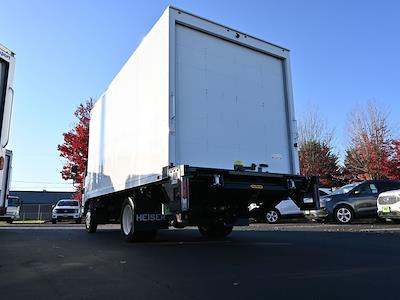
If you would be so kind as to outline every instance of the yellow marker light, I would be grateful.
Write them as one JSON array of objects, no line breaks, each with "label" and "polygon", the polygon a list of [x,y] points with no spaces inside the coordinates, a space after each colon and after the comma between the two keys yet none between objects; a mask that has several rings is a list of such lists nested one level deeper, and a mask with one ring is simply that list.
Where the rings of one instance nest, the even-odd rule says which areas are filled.
[{"label": "yellow marker light", "polygon": [[244,165],[243,161],[239,160],[235,160],[234,163],[234,165],[240,166],[244,166]]}]

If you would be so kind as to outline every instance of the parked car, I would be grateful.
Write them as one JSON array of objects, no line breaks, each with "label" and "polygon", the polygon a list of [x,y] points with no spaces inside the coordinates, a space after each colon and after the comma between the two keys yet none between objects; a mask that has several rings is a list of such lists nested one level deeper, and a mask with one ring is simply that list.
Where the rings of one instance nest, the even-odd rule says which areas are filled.
[{"label": "parked car", "polygon": [[81,223],[82,214],[81,213],[80,201],[76,200],[66,199],[61,199],[63,200],[59,200],[55,206],[52,211],[52,222],[54,225],[57,221],[66,220],[75,220],[76,223]]},{"label": "parked car", "polygon": [[[253,216],[260,221],[265,222],[265,221],[271,224],[278,223],[281,219],[300,218],[304,218],[303,210],[302,212],[298,206],[294,203],[292,199],[289,198],[282,201],[273,209],[267,212],[259,210],[259,212],[253,212]],[[331,192],[330,189],[324,188],[319,188],[320,196],[328,195]],[[313,201],[311,195],[306,194],[304,201],[305,203]],[[249,207],[250,208],[250,212],[255,209],[259,209],[259,206],[254,204]]]},{"label": "parked car", "polygon": [[383,220],[389,219],[395,222],[396,223],[400,223],[400,189],[396,190],[394,190],[381,193],[378,197],[377,204],[377,209],[378,217],[382,219]]},{"label": "parked car", "polygon": [[0,215],[0,220],[5,221],[10,224],[14,221],[19,219],[20,217],[20,208],[22,204],[22,201],[18,198],[20,197],[12,196],[8,196],[7,199],[7,203],[6,214],[1,216]]},{"label": "parked car", "polygon": [[364,182],[352,183],[344,186],[338,189],[331,194],[320,198],[320,204],[321,208],[318,210],[308,210],[304,212],[306,217],[307,218],[322,221],[333,220],[341,224],[351,223],[356,218],[377,218],[377,200],[379,193],[400,188],[400,181],[380,180],[369,180]]}]

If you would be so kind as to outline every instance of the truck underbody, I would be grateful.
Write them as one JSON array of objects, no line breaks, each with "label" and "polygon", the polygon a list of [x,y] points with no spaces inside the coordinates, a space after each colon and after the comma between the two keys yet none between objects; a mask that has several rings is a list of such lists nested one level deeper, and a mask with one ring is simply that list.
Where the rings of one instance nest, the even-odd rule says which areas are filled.
[{"label": "truck underbody", "polygon": [[[319,207],[318,177],[307,177],[296,175],[277,174],[259,171],[234,170],[192,167],[187,165],[164,167],[162,175],[162,179],[156,182],[92,199],[86,199],[84,206],[84,215],[86,215],[86,227],[89,232],[95,232],[98,224],[121,223],[121,232],[127,241],[132,241],[153,238],[158,229],[164,229],[170,226],[181,228],[188,226],[198,226],[201,233],[209,237],[222,237],[228,235],[234,226],[248,225],[251,216],[248,208],[251,203],[259,205],[262,211],[266,212],[277,205],[281,201],[289,197],[302,209],[310,209]],[[303,199],[306,192],[311,192],[313,196],[313,203],[304,203]]]}]

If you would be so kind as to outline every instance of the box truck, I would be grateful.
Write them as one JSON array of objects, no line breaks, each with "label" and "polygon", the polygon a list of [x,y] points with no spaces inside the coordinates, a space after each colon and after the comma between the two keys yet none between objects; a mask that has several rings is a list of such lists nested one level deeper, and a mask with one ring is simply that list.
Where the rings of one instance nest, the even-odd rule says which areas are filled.
[{"label": "box truck", "polygon": [[[238,31],[173,7],[168,7],[96,103],[91,113],[88,158],[85,182],[83,208],[88,232],[95,232],[98,224],[121,222],[121,234],[128,241],[154,238],[158,229],[173,227],[198,226],[200,233],[208,237],[225,237],[232,231],[233,226],[249,224],[249,204],[256,203],[266,212],[288,196],[302,209],[318,207],[318,178],[299,176],[296,123],[293,104],[288,50]],[[306,192],[313,192],[313,203],[303,203],[303,197]]]},{"label": "box truck", "polygon": [[0,127],[1,125],[0,132],[0,215],[4,215],[6,212],[7,197],[8,197],[11,178],[11,171],[12,153],[10,150],[6,150],[9,138],[11,115],[14,92],[13,87],[13,81],[15,62],[15,54],[0,43]]}]

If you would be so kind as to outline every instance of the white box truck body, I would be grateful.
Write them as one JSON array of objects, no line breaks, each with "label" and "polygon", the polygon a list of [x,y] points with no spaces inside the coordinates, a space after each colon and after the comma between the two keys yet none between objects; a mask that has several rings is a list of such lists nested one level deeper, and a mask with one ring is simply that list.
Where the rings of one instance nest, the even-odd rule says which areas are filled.
[{"label": "white box truck body", "polygon": [[[85,191],[86,200],[97,199],[157,183],[163,182],[176,171],[181,176],[189,172],[187,168],[176,166],[190,166],[210,170],[233,170],[235,160],[248,165],[260,165],[258,174],[269,174],[273,173],[299,175],[296,124],[294,114],[288,50],[175,8],[169,7],[147,35],[95,105],[92,111],[90,126],[89,153]],[[216,180],[221,175],[211,171],[211,175]],[[169,211],[168,203],[164,203],[162,211]],[[162,170],[170,165],[170,170]],[[163,186],[165,194],[168,188]],[[185,209],[190,210],[187,203]]]},{"label": "white box truck body", "polygon": [[14,96],[13,83],[15,63],[15,54],[0,43],[0,127],[1,125],[0,132],[0,215],[6,214],[6,206],[9,189],[11,174],[11,170],[12,152],[4,148],[8,145],[12,109],[13,97]]}]

